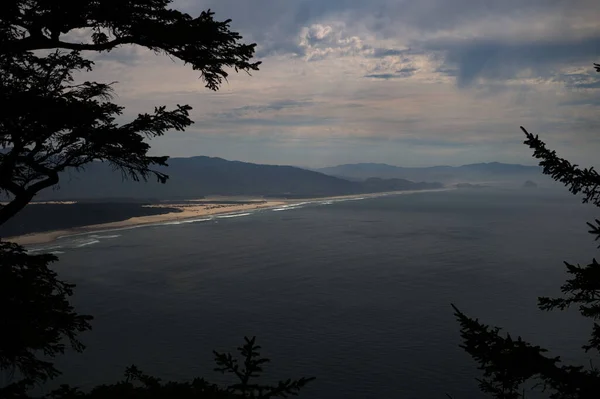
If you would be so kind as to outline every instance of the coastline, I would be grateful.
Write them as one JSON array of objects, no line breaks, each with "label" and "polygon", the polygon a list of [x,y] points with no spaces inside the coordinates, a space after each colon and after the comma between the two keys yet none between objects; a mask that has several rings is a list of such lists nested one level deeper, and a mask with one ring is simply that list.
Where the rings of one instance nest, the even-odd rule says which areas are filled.
[{"label": "coastline", "polygon": [[[128,219],[114,222],[90,225],[73,228],[40,232],[4,238],[4,240],[26,246],[33,245],[48,244],[60,238],[118,229],[123,229],[168,222],[177,222],[204,216],[211,216],[251,210],[275,208],[286,205],[290,206],[304,204],[308,202],[360,199],[380,197],[384,196],[410,194],[428,192],[449,191],[453,188],[443,188],[427,190],[410,190],[336,196],[299,199],[279,199],[275,198],[267,200],[257,199],[250,199],[255,203],[235,204],[236,203],[218,205],[210,204],[210,199],[200,200],[190,200],[180,204],[172,203],[145,205],[143,207],[168,208],[173,208],[179,211],[155,215],[133,217]],[[226,197],[231,200],[240,200],[242,198]]]},{"label": "coastline", "polygon": [[229,206],[212,206],[204,204],[195,205],[185,204],[167,204],[145,205],[145,207],[168,208],[173,208],[179,211],[155,215],[133,217],[125,220],[99,224],[90,225],[67,229],[33,233],[29,234],[5,238],[4,240],[16,243],[20,245],[31,245],[48,244],[62,237],[92,233],[102,231],[148,225],[159,223],[179,221],[205,216],[209,216],[227,213],[259,209],[279,206],[288,203],[283,201],[262,201],[258,203],[236,204],[232,204]]}]

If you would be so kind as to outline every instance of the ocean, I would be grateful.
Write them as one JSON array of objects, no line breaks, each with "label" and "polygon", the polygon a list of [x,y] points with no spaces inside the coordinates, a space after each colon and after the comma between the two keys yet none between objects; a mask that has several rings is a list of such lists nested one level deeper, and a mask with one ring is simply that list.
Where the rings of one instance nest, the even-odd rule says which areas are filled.
[{"label": "ocean", "polygon": [[79,312],[94,315],[93,330],[80,337],[88,347],[83,354],[68,353],[57,362],[64,374],[56,383],[66,382],[88,388],[95,384],[115,382],[130,364],[165,380],[188,380],[198,376],[222,383],[225,377],[213,371],[212,350],[232,351],[243,342],[243,336],[257,336],[263,354],[271,359],[265,374],[267,379],[314,376],[318,378],[300,394],[301,398],[444,398],[447,392],[455,398],[479,398],[476,365],[459,347],[458,325],[453,316],[451,302],[469,315],[544,346],[568,362],[589,362],[580,348],[588,338],[591,324],[572,312],[542,312],[536,309],[536,296],[557,294],[566,275],[562,261],[589,262],[598,252],[585,224],[596,216],[596,210],[565,192],[540,189],[526,190],[491,190],[483,189],[419,193],[340,201],[317,201],[287,207],[167,224],[64,238],[43,249],[57,253],[61,260],[54,266],[62,278],[78,284],[73,302]]}]

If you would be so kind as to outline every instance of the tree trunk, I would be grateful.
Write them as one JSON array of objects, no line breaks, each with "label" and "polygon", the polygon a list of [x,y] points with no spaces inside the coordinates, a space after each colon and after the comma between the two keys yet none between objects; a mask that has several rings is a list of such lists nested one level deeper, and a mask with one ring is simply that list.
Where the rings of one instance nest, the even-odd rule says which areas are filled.
[{"label": "tree trunk", "polygon": [[0,226],[17,214],[20,211],[33,199],[34,194],[27,194],[16,197],[8,204],[0,208]]}]

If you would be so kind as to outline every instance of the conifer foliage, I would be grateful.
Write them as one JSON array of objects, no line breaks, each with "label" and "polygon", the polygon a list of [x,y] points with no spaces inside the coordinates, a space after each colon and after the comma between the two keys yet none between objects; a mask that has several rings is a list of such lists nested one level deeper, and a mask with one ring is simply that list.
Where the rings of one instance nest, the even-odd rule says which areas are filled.
[{"label": "conifer foliage", "polygon": [[[576,366],[563,364],[559,357],[550,356],[547,350],[510,335],[502,333],[500,328],[485,325],[477,319],[470,318],[453,305],[460,327],[462,342],[461,346],[477,363],[484,376],[479,380],[481,391],[499,399],[513,399],[527,397],[527,390],[524,389],[525,383],[535,383],[535,389],[543,389],[548,397],[554,399],[590,399],[600,397],[600,371],[593,362],[589,365]],[[569,277],[561,287],[562,296],[556,298],[538,297],[538,308],[545,311],[564,310],[572,306],[576,307],[582,316],[594,322],[588,343],[581,349],[598,355],[600,348],[600,264],[594,258],[586,265],[565,263]],[[583,196],[583,203],[588,203],[600,207],[600,176],[593,167],[582,168],[558,156],[556,151],[548,149],[543,141],[536,135],[521,127],[526,137],[524,143],[533,150],[533,154],[543,168],[543,173],[564,184],[572,194]],[[588,223],[590,233],[596,241],[600,239],[600,219]],[[595,69],[600,73],[600,64],[594,64]]]}]

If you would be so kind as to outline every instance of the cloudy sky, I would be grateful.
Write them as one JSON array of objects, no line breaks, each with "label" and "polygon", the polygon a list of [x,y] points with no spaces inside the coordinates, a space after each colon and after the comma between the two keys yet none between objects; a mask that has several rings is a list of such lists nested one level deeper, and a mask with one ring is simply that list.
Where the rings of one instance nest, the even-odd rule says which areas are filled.
[{"label": "cloudy sky", "polygon": [[96,77],[117,82],[118,102],[126,106],[129,117],[158,105],[191,104],[195,124],[184,133],[173,132],[153,142],[153,153],[175,156],[206,155],[261,163],[321,166],[359,162],[383,162],[402,166],[451,165],[495,161],[533,164],[529,151],[522,143],[520,124],[541,135],[553,148],[577,162],[595,164],[600,145],[600,75],[593,70],[593,62],[600,62],[600,6],[593,0],[175,0],[173,7],[193,15],[209,8],[216,12],[216,19],[233,19],[232,28],[242,34],[245,41],[258,43],[257,58],[264,63],[258,73],[233,75],[218,93],[207,90],[191,68],[137,48],[122,48],[97,59]]}]

